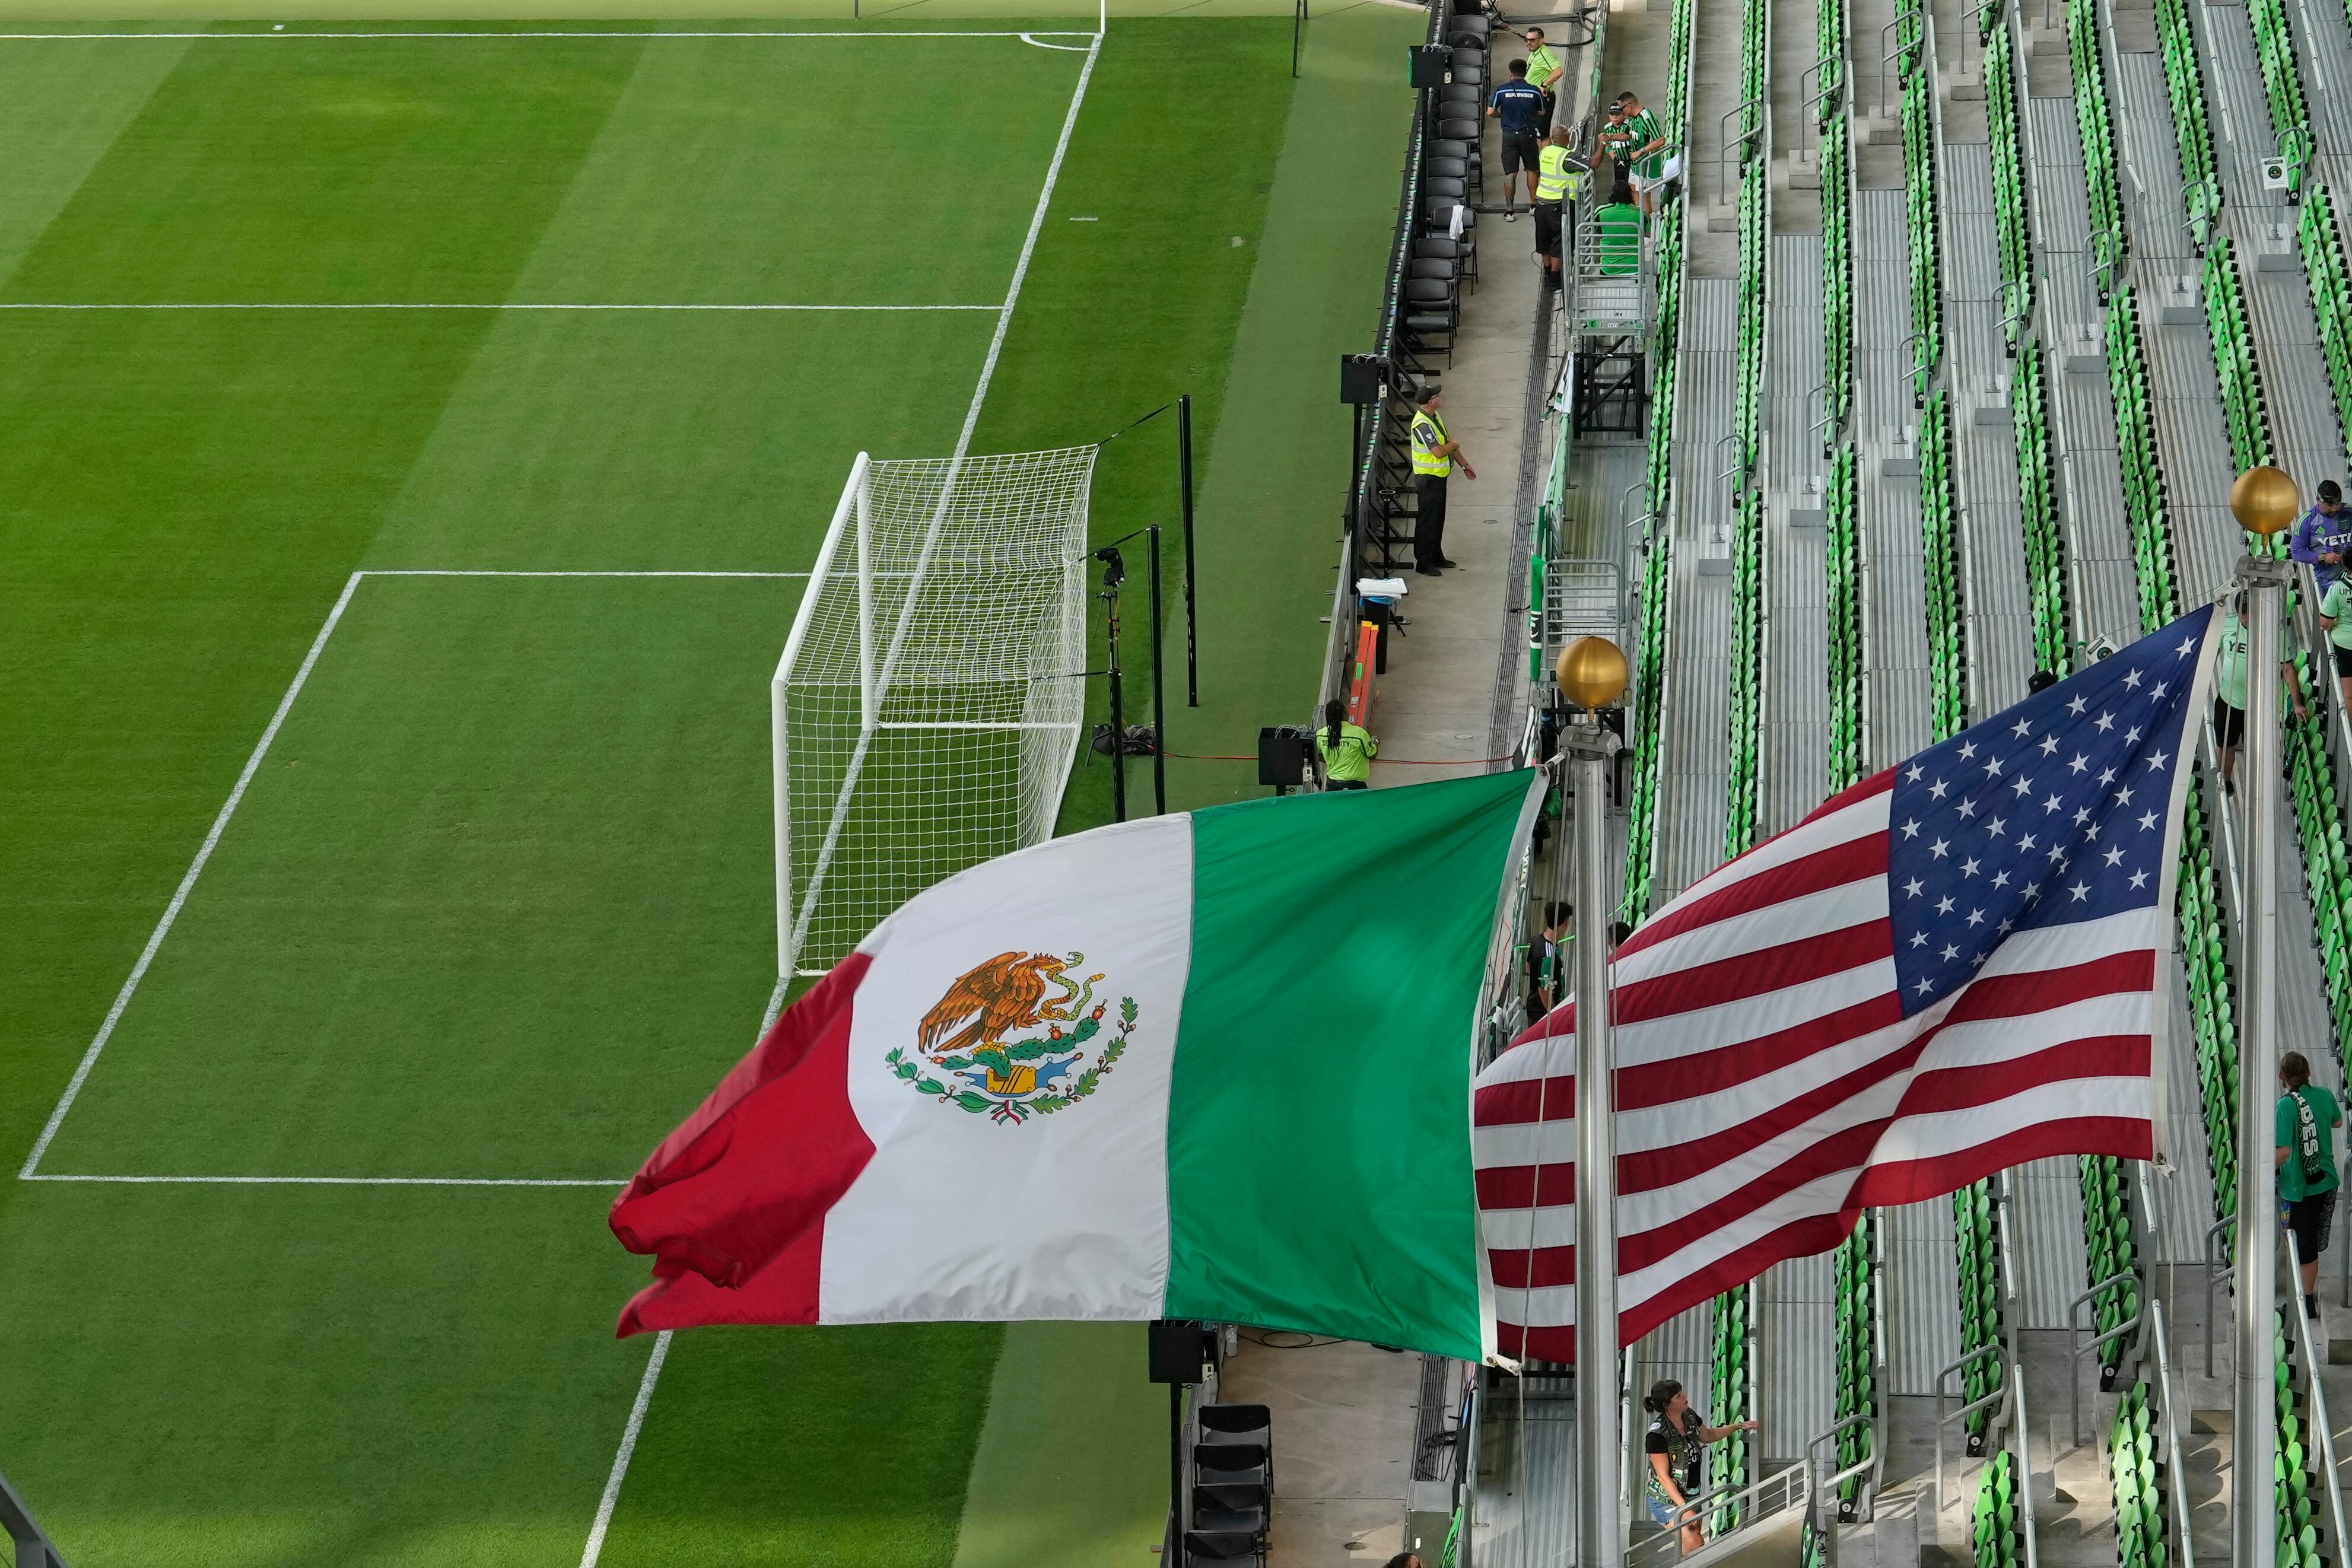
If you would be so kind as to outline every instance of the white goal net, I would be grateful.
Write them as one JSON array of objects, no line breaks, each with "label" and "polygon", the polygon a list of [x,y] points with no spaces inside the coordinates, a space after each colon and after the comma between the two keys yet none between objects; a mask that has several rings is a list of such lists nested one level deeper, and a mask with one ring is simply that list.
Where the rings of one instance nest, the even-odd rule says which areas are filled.
[{"label": "white goal net", "polygon": [[772,710],[780,973],[822,975],[913,894],[976,863],[1049,837],[1084,724],[1088,492],[1096,446],[950,460],[874,461],[860,454],[834,516],[772,683]]}]

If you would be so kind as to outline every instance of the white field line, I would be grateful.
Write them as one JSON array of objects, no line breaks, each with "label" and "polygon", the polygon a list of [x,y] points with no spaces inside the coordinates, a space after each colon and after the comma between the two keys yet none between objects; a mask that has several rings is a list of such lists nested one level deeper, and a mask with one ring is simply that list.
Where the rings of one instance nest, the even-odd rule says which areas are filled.
[{"label": "white field line", "polygon": [[23,1176],[20,1179],[36,1182],[126,1185],[395,1186],[517,1187],[591,1187],[616,1189],[625,1186],[628,1178],[519,1178],[457,1177],[99,1175],[41,1173]]},{"label": "white field line", "polygon": [[581,1568],[596,1568],[613,1514],[658,1378],[673,1336],[669,1330],[657,1334],[612,1466],[581,1561]]},{"label": "white field line", "polygon": [[[671,1330],[658,1333],[617,1449],[582,1556],[580,1568],[597,1568],[603,1547],[672,1336]],[[782,1009],[790,980],[780,977],[763,1011],[759,1038],[763,1039]]]},{"label": "white field line", "polygon": [[655,578],[779,580],[805,579],[811,575],[808,571],[603,570],[459,569],[364,569],[355,574],[362,577],[571,578]]},{"label": "white field line", "polygon": [[362,579],[356,571],[350,576],[163,915],[20,1170],[20,1177],[32,1177],[185,903]]},{"label": "white field line", "polygon": [[1023,38],[1032,37],[1090,37],[1098,36],[1081,29],[1024,33],[1007,30],[799,30],[719,29],[687,30],[541,29],[526,31],[448,30],[348,31],[130,32],[0,33],[0,42],[113,40],[266,41],[374,39],[491,40],[563,38],[596,38],[624,40],[656,38],[753,38],[774,39],[826,38]]},{"label": "white field line", "polygon": [[[887,689],[895,672],[940,533],[961,465],[966,456],[1008,331],[1103,42],[1103,33],[1093,34],[1004,300],[941,490],[940,500],[929,527],[879,674],[877,688]],[[801,949],[872,744],[873,732],[862,731],[851,758],[794,925],[790,948],[796,955]]]},{"label": "white field line", "polygon": [[999,311],[1000,306],[979,304],[624,303],[494,302],[79,302],[0,301],[0,310],[35,312],[117,311],[317,311],[340,312],[436,311],[540,312],[720,312],[911,313]]}]

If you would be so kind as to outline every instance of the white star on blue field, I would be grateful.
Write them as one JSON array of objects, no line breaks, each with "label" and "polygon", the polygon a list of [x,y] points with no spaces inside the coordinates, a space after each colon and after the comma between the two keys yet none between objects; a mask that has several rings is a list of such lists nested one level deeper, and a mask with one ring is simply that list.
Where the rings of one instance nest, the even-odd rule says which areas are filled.
[{"label": "white star on blue field", "polygon": [[1889,889],[1899,990],[1906,1017],[1932,1005],[1972,978],[2000,942],[2014,931],[2051,927],[2155,904],[2162,885],[2168,810],[2186,729],[2198,651],[2213,611],[2208,606],[1915,758],[1896,769],[1889,816]]}]

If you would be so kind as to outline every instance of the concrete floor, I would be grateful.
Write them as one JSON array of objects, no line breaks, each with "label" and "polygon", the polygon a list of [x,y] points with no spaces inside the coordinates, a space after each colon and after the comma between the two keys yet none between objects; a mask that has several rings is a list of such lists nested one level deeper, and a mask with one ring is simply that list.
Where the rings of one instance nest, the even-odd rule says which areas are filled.
[{"label": "concrete floor", "polygon": [[1219,1396],[1224,1402],[1265,1404],[1271,1408],[1276,1483],[1269,1568],[1339,1568],[1348,1564],[1380,1564],[1402,1548],[1421,1357],[1349,1342],[1324,1342],[1296,1349],[1276,1349],[1298,1338],[1248,1332],[1224,1366]]}]

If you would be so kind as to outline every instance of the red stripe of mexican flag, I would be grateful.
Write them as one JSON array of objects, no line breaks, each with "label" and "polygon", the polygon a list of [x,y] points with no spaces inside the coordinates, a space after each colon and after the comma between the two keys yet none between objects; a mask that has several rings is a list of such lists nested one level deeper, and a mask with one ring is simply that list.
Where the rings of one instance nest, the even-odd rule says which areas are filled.
[{"label": "red stripe of mexican flag", "polygon": [[1541,789],[1530,770],[1398,789],[1266,800],[1132,822],[1055,841],[974,868],[915,897],[793,1007],[691,1118],[662,1144],[613,1207],[612,1226],[625,1247],[656,1256],[656,1280],[623,1313],[622,1333],[709,1323],[1194,1317],[1345,1336],[1477,1360],[1493,1349],[1469,1154],[1470,1093],[1482,994],[1499,906]]}]

